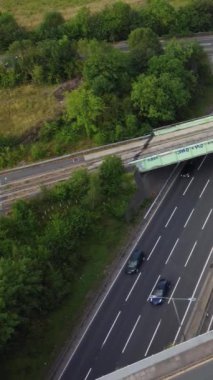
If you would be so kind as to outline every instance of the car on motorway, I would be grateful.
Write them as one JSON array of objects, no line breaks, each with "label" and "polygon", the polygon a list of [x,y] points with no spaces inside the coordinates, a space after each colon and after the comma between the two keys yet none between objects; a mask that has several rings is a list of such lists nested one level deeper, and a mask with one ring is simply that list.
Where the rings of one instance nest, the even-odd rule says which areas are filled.
[{"label": "car on motorway", "polygon": [[182,176],[180,177],[184,177],[189,178],[193,173],[194,169],[194,165],[192,161],[191,160],[187,162],[186,163],[183,168],[180,175]]},{"label": "car on motorway", "polygon": [[163,303],[164,299],[167,295],[171,286],[171,283],[167,279],[161,278],[158,282],[152,294],[151,294],[149,298],[149,302],[154,305],[159,305]]},{"label": "car on motorway", "polygon": [[131,255],[129,259],[125,268],[125,273],[129,274],[138,273],[139,270],[142,264],[145,259],[145,255],[143,251],[139,249],[135,249]]}]

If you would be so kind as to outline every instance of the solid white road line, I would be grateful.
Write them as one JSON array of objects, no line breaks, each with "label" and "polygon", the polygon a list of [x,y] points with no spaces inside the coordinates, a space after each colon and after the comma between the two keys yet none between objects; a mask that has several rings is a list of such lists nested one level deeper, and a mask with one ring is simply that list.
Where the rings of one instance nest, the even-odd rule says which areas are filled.
[{"label": "solid white road line", "polygon": [[212,209],[211,209],[202,227],[202,230],[204,230],[206,224],[212,212]]},{"label": "solid white road line", "polygon": [[161,238],[161,236],[159,236],[156,242],[149,255],[147,259],[147,262],[149,260],[157,245]]},{"label": "solid white road line", "polygon": [[186,227],[194,211],[194,209],[192,209],[192,210],[185,224],[184,225],[184,229]]},{"label": "solid white road line", "polygon": [[[149,208],[147,212],[144,217],[144,219],[146,219],[153,207],[157,201],[159,197],[160,197],[168,183],[174,173],[178,167],[179,166],[179,162],[172,171],[167,179],[164,184],[159,193]],[[175,181],[179,175],[179,173],[177,173],[177,174],[170,185],[167,190],[164,194],[163,199],[164,199],[172,186]],[[160,203],[162,203],[161,201]]]},{"label": "solid white road line", "polygon": [[[213,251],[213,247],[212,247],[207,259],[205,263],[199,278],[195,288],[191,297],[189,298],[195,298],[195,295],[198,287],[203,276],[205,270],[211,257]],[[189,309],[191,305],[192,301],[189,301],[189,303],[186,310],[182,320],[175,337],[173,343],[174,344],[175,344],[179,334],[182,326],[188,313]]]},{"label": "solid white road line", "polygon": [[121,313],[121,311],[119,311],[110,329],[105,338],[104,342],[103,342],[101,347],[102,349],[107,340],[113,328],[117,321],[117,320],[119,317]]},{"label": "solid white road line", "polygon": [[213,314],[210,321],[210,322],[208,326],[207,332],[209,332],[211,330],[211,326],[213,322]]},{"label": "solid white road line", "polygon": [[[67,368],[74,355],[81,343],[88,330],[93,322],[95,318],[102,306],[118,278],[126,263],[127,262],[125,262],[118,272],[114,279],[111,283],[107,291],[101,301],[92,317],[89,322],[83,333],[75,347],[75,348],[68,359],[66,364],[62,370],[57,380],[61,380],[61,379]],[[130,258],[130,256],[147,229],[158,210],[162,204],[168,193],[172,187],[175,181],[179,175],[179,172],[178,172],[165,192],[162,198],[158,204],[155,210],[148,221],[147,222],[144,228],[133,246],[131,252],[130,250],[129,256]],[[166,187],[169,181],[173,174],[177,169],[179,165],[180,164],[177,164],[168,178],[165,183],[157,197],[153,202],[153,207],[156,202],[156,200]],[[146,216],[147,218],[148,212]]]},{"label": "solid white road line", "polygon": [[149,300],[149,299],[158,281],[161,275],[159,275],[150,293],[147,299],[148,302]]},{"label": "solid white road line", "polygon": [[158,324],[152,337],[150,342],[144,355],[146,357],[150,348],[151,345],[154,339],[159,327],[161,323],[161,319],[158,323]]},{"label": "solid white road line", "polygon": [[209,179],[208,179],[199,197],[200,198],[201,198],[204,192],[210,181]]},{"label": "solid white road line", "polygon": [[141,315],[139,315],[133,328],[128,338],[124,347],[122,351],[122,353],[124,353],[127,346],[129,342],[129,341],[131,338],[134,332],[141,317]]},{"label": "solid white road line", "polygon": [[86,379],[88,378],[90,373],[92,370],[92,368],[90,368],[85,378],[84,379],[84,380],[88,380]]},{"label": "solid white road line", "polygon": [[179,277],[172,292],[170,298],[169,296],[168,304],[169,304],[172,298],[177,287],[179,282],[181,279],[181,277]]},{"label": "solid white road line", "polygon": [[125,300],[127,303],[127,301],[131,294],[133,290],[141,275],[141,274],[140,272],[136,279],[132,287]]},{"label": "solid white road line", "polygon": [[204,157],[197,169],[199,171],[205,160],[207,156],[208,155],[204,156]]},{"label": "solid white road line", "polygon": [[178,243],[179,239],[178,237],[168,257],[165,263],[166,264],[167,264],[176,246]]},{"label": "solid white road line", "polygon": [[187,259],[184,265],[184,267],[186,267],[194,250],[197,244],[197,242],[196,240],[193,246]]},{"label": "solid white road line", "polygon": [[183,197],[185,195],[192,182],[194,179],[194,177],[192,177],[189,183],[183,193]]},{"label": "solid white road line", "polygon": [[173,216],[177,209],[177,206],[176,206],[173,211],[168,220],[165,226],[166,229]]}]

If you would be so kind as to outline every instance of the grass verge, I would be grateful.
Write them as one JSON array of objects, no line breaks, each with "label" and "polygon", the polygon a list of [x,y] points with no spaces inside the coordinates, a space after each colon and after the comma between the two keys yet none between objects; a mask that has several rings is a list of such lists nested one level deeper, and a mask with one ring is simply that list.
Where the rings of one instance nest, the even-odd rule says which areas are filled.
[{"label": "grass verge", "polygon": [[57,310],[48,315],[48,318],[41,319],[31,326],[30,333],[25,337],[23,341],[18,341],[11,352],[2,357],[0,364],[2,378],[13,380],[36,380],[46,378],[49,366],[51,365],[58,355],[65,342],[69,341],[72,333],[77,326],[79,326],[79,322],[88,310],[88,306],[92,303],[97,292],[110,270],[113,262],[121,253],[130,240],[130,236],[133,232],[136,225],[139,221],[143,208],[135,221],[128,225],[125,221],[111,220],[107,220],[93,236],[82,245],[81,249],[86,250],[90,259],[81,276],[75,283],[75,290],[72,296],[67,297]]},{"label": "grass verge", "polygon": [[45,86],[23,85],[12,89],[0,89],[0,96],[1,100],[0,105],[0,134],[7,136],[19,136],[31,128],[48,119],[54,118],[59,107],[58,102],[53,94],[54,91],[57,86]]}]

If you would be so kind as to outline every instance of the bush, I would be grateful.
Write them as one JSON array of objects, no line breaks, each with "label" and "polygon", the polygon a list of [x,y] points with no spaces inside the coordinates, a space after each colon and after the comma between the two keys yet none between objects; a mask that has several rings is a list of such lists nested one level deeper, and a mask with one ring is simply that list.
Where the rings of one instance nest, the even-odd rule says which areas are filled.
[{"label": "bush", "polygon": [[19,26],[14,18],[11,14],[7,13],[1,13],[0,11],[0,51],[4,51],[8,48],[11,43],[17,40],[19,40],[25,37],[26,36],[26,32]]},{"label": "bush", "polygon": [[47,13],[46,13],[42,22],[37,29],[35,33],[38,40],[53,39],[57,39],[61,37],[62,35],[61,33],[62,27],[64,23],[64,19],[60,12],[52,11]]}]

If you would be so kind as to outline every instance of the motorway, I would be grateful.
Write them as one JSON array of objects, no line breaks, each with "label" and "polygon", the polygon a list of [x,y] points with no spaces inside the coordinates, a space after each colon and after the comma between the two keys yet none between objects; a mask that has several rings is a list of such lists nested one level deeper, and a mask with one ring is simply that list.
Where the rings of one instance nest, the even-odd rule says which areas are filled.
[{"label": "motorway", "polygon": [[[195,301],[190,300],[178,300],[178,298],[197,298],[206,273],[212,261],[213,253],[213,198],[213,155],[196,158],[196,169],[192,178],[186,179],[182,178],[178,175],[164,200],[160,205],[146,229],[142,234],[137,245],[144,250],[147,258],[140,272],[136,275],[126,275],[122,267],[108,293],[93,318],[75,351],[71,354],[69,359],[57,379],[70,380],[92,380],[117,369],[156,353],[171,345],[184,339],[184,329]],[[159,277],[164,277],[170,280],[172,285],[168,300],[162,305],[158,307],[151,306],[147,301]],[[170,297],[175,298],[175,302],[181,322],[180,326]]]}]

